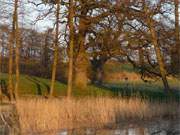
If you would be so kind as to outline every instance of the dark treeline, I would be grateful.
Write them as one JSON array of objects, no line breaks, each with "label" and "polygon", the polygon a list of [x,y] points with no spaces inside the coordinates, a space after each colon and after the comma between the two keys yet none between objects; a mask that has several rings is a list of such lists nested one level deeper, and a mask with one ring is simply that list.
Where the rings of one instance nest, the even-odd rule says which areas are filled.
[{"label": "dark treeline", "polygon": [[[90,83],[102,84],[103,80],[103,67],[108,60],[112,59],[121,62],[130,62],[141,73],[142,79],[146,81],[149,78],[158,78],[162,80],[165,92],[171,92],[167,78],[168,75],[178,76],[180,68],[180,45],[179,0],[92,0],[47,0],[37,1],[29,0],[27,4],[32,6],[38,11],[39,15],[34,21],[35,23],[44,19],[48,16],[54,20],[54,25],[43,32],[29,28],[20,27],[18,19],[20,15],[20,5],[23,1],[13,0],[8,0],[9,3],[14,9],[10,15],[11,25],[7,25],[1,21],[0,32],[1,72],[9,72],[8,89],[12,99],[14,94],[18,98],[19,76],[20,73],[38,76],[47,78],[51,78],[51,82],[50,97],[53,93],[55,80],[63,81],[68,83],[67,95],[70,97],[73,85],[83,89]],[[16,73],[16,84],[14,89],[12,83],[12,74]],[[0,10],[2,19],[7,11]],[[41,10],[43,5],[46,7],[45,12]],[[3,0],[0,1],[3,6]]]},{"label": "dark treeline", "polygon": [[[20,29],[21,33],[22,31],[23,36],[21,36],[20,43],[21,48],[20,51],[20,64],[19,62],[20,68],[20,72],[24,74],[26,74],[47,78],[51,78],[51,71],[52,66],[51,66],[53,58],[53,51],[52,46],[53,40],[52,33],[49,33],[53,31],[51,30],[53,29],[47,30],[47,32],[40,33],[34,30],[28,29]],[[2,44],[1,63],[1,72],[7,73],[8,71],[8,59],[9,57],[7,44],[8,40],[8,32],[9,30],[7,26],[1,26],[0,30],[2,35],[2,39],[1,44]],[[62,78],[57,78],[57,80],[63,81],[67,80],[63,77],[65,77],[64,71],[67,64],[63,63],[63,62],[60,58],[59,60],[58,69],[62,69],[57,71],[57,75],[58,74],[57,77],[61,77]],[[14,74],[15,72],[15,67],[13,70]],[[8,31],[3,31],[6,29]],[[64,50],[62,47],[62,51]],[[58,73],[60,72],[62,72],[63,73]]]}]

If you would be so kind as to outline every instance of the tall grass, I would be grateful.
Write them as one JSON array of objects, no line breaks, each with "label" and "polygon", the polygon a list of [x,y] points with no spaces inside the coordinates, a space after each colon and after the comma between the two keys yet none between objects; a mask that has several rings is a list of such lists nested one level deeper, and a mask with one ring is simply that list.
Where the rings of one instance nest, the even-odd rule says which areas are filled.
[{"label": "tall grass", "polygon": [[42,99],[38,98],[30,99],[21,99],[17,101],[16,106],[17,104],[17,109],[19,113],[21,126],[23,133],[32,133],[48,131],[52,131],[58,129],[68,129],[86,127],[103,127],[112,124],[116,124],[126,120],[150,120],[153,118],[161,118],[169,116],[178,116],[179,110],[179,104],[174,102],[168,103],[164,103],[156,102],[154,103],[136,98],[126,99],[122,99],[106,97],[91,98],[73,99],[64,99],[66,98],[60,99]]}]

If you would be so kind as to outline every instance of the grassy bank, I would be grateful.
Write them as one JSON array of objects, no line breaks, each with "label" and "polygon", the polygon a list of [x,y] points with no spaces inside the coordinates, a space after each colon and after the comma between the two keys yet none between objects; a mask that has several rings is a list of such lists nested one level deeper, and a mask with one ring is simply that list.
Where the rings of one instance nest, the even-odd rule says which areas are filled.
[{"label": "grassy bank", "polygon": [[[48,95],[50,88],[50,86],[51,80],[37,77],[33,76],[25,75],[21,75],[20,78],[19,94],[22,96],[44,96]],[[114,92],[108,89],[104,88],[97,87],[92,85],[89,85],[86,89],[80,90],[82,89],[74,88],[73,91],[73,95],[78,96],[100,96],[113,95]],[[54,95],[55,97],[62,96],[66,96],[67,85],[58,81],[56,81],[54,91]],[[5,92],[7,89],[7,85],[8,75],[4,73],[2,74],[1,72],[0,79],[1,83],[3,83],[4,84],[6,89]],[[15,76],[13,76],[13,77],[15,81]]]},{"label": "grassy bank", "polygon": [[127,82],[123,81],[116,83],[105,83],[103,86],[103,88],[111,90],[114,94],[115,95],[116,95],[124,97],[132,97],[137,96],[144,99],[152,100],[156,100],[165,101],[169,99],[170,98],[172,98],[178,101],[180,101],[180,82],[179,80],[174,78],[171,78],[167,81],[169,81],[170,86],[172,90],[172,92],[171,97],[164,92],[164,87],[161,81],[156,81],[148,83],[143,82],[142,80],[136,81],[129,81]]},{"label": "grassy bank", "polygon": [[[152,83],[145,83],[141,80],[135,81],[128,81],[121,80],[121,81],[114,83],[109,83],[107,82],[101,86],[90,85],[85,89],[73,88],[73,95],[77,97],[78,96],[83,96],[81,97],[88,96],[104,96],[123,97],[127,98],[134,97],[139,97],[145,99],[152,100],[156,100],[160,101],[169,99],[169,96],[166,95],[163,90],[163,86],[160,80]],[[41,78],[33,76],[24,75],[20,75],[20,85],[19,92],[21,96],[44,96],[48,95],[49,90],[51,81],[48,79]],[[66,84],[56,81],[55,85],[54,96],[57,97],[66,96],[66,92],[67,88]],[[179,86],[180,81],[177,79],[169,79],[170,87],[176,90],[173,95],[172,98],[179,101],[180,99],[180,84]],[[1,83],[5,83],[4,84],[7,90],[7,74],[1,74],[0,79]],[[14,79],[15,81],[15,76]]]},{"label": "grassy bank", "polygon": [[117,124],[124,121],[133,120],[151,120],[155,118],[160,118],[176,117],[180,112],[179,108],[179,104],[174,102],[163,103],[159,102],[152,102],[141,100],[137,98],[125,99],[104,97],[104,98],[101,97],[97,98],[92,98],[70,99],[71,100],[63,99],[48,99],[50,100],[37,98],[31,99],[24,99],[18,100],[16,104],[20,117],[20,121],[22,129],[22,132],[27,133],[32,133],[48,131],[53,131],[57,129],[79,128],[86,127],[103,127],[107,126],[111,124]]}]

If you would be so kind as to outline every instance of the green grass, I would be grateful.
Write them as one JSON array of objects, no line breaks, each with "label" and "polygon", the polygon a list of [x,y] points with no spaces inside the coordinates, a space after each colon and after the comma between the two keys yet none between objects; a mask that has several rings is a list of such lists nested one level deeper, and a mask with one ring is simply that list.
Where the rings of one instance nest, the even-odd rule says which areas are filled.
[{"label": "green grass", "polygon": [[171,97],[165,93],[164,92],[164,88],[162,82],[159,80],[150,83],[146,82],[146,83],[141,80],[137,81],[126,82],[124,81],[116,83],[105,83],[103,87],[107,89],[107,88],[113,91],[115,95],[119,95],[125,97],[139,96],[142,98],[152,100],[156,99],[161,100],[165,100],[169,98],[173,98],[179,101],[180,99],[180,81],[177,79],[169,79],[168,81],[172,90],[173,90],[173,93],[171,93]]},{"label": "green grass", "polygon": [[[20,95],[47,95],[50,88],[50,83],[52,82],[48,79],[41,78],[33,76],[23,75],[21,75],[20,78],[20,86],[19,91]],[[85,96],[90,95],[97,96],[101,95],[103,96],[108,95],[112,95],[113,92],[103,88],[104,89],[91,85],[90,84],[87,88],[82,90],[83,89],[75,88],[73,90],[73,95],[78,96]],[[64,96],[66,95],[66,91],[67,87],[66,84],[56,81],[55,86],[54,95],[57,96]],[[0,78],[1,82],[4,81],[6,86],[7,86],[7,78],[8,78],[7,74],[1,73]],[[12,80],[15,80],[15,76],[13,76],[14,79]]]},{"label": "green grass", "polygon": [[[50,80],[36,77],[32,76],[25,75],[21,75],[20,78],[20,86],[19,91],[21,95],[30,95],[28,94],[37,95],[43,95],[47,93],[48,93],[48,92],[50,85]],[[56,81],[55,88],[55,93],[61,93],[65,90],[66,86],[64,84],[57,82]],[[1,75],[0,79],[4,81],[5,81],[5,82],[7,86],[7,76],[8,78],[7,74],[1,74]],[[13,76],[13,77],[15,81],[15,76]]]},{"label": "green grass", "polygon": [[[128,98],[134,96],[139,96],[146,99],[152,100],[156,99],[161,100],[165,100],[170,97],[166,95],[163,91],[163,86],[161,82],[162,81],[158,81],[150,83],[144,83],[144,82],[139,80],[139,81],[128,82],[123,81],[116,83],[107,83],[102,86],[98,86],[90,85],[85,89],[73,88],[73,95],[76,96],[119,96]],[[19,91],[20,95],[41,95],[45,96],[47,95],[50,88],[50,80],[41,78],[38,77],[25,75],[21,75],[20,78],[20,87]],[[67,87],[66,84],[57,81],[55,84],[55,88],[54,95],[57,96],[65,96]],[[173,98],[178,100],[179,102],[180,96],[179,90],[180,92],[179,80],[175,79],[170,79],[169,81],[171,88],[176,89],[176,91],[173,95]],[[5,81],[6,86],[7,84],[7,74],[2,74],[0,75],[0,79],[1,81]]]}]

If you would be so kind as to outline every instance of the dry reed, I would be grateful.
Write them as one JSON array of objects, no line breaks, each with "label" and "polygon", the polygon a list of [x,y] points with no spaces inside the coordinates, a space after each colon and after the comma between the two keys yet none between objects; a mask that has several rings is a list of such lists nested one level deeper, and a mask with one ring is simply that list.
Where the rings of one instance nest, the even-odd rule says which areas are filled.
[{"label": "dry reed", "polygon": [[58,129],[78,128],[83,127],[101,127],[106,126],[110,124],[115,124],[125,120],[129,120],[133,119],[134,120],[151,119],[156,117],[173,116],[178,115],[179,111],[179,107],[178,103],[158,103],[160,102],[153,103],[146,101],[141,100],[137,98],[126,99],[122,99],[105,97],[101,97],[97,98],[92,98],[72,99],[68,100],[64,98],[65,99],[21,99],[17,101],[16,106],[17,104],[17,109],[19,113],[22,132],[26,133],[31,132],[40,132],[53,130]]}]

